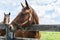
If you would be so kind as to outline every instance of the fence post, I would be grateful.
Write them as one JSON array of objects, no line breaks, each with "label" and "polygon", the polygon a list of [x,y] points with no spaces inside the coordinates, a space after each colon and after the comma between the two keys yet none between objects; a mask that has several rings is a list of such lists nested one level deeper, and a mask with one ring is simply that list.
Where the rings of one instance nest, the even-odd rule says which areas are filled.
[{"label": "fence post", "polygon": [[11,40],[11,37],[9,35],[10,31],[9,26],[8,24],[5,24],[6,28],[6,40]]}]

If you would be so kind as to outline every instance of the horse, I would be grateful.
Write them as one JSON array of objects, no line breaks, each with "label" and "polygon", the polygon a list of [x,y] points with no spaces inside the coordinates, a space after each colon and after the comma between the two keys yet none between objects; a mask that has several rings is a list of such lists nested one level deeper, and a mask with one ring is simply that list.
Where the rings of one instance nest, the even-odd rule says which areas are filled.
[{"label": "horse", "polygon": [[10,20],[10,11],[9,14],[5,14],[4,12],[4,17],[3,24],[9,24]]},{"label": "horse", "polygon": [[[37,24],[39,24],[39,19],[34,9],[30,6],[29,5],[27,1],[28,0],[25,0],[25,2],[26,6],[24,6],[21,2],[22,9],[20,13],[19,11],[19,13],[16,17],[10,24],[12,27],[13,30],[16,26],[15,24],[19,25],[18,26],[18,27],[22,27],[22,28],[26,27],[27,29],[27,26]],[[31,30],[33,31],[23,30],[22,31],[19,29],[17,29],[15,33],[15,37],[20,37],[31,38],[35,38],[40,39],[41,35],[40,35],[39,31],[35,31]]]},{"label": "horse", "polygon": [[[9,14],[5,14],[4,12],[4,18],[3,22],[1,22],[2,25],[9,24],[10,20],[10,12]],[[4,29],[0,29],[0,36],[5,36],[6,32],[6,30]]]}]

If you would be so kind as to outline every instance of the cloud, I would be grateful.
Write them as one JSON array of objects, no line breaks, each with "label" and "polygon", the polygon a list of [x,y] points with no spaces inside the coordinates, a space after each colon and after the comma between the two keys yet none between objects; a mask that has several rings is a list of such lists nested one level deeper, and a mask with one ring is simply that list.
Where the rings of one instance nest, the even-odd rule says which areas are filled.
[{"label": "cloud", "polygon": [[44,6],[51,4],[53,4],[57,2],[57,0],[30,0],[30,2],[29,0],[30,4],[34,4]]},{"label": "cloud", "polygon": [[0,10],[0,22],[3,21],[4,15],[4,11],[2,10]]},{"label": "cloud", "polygon": [[[59,24],[60,23],[59,19],[60,21],[60,0],[27,0],[29,4],[36,12],[39,17],[39,23],[42,24]],[[1,13],[0,17],[2,18],[0,18],[2,22],[3,18],[3,13],[6,12],[6,13],[11,12],[11,21],[16,17],[21,10],[21,8],[22,8],[20,3],[23,3],[25,6],[25,1],[23,0],[19,1],[21,0],[0,0],[0,15]]]}]

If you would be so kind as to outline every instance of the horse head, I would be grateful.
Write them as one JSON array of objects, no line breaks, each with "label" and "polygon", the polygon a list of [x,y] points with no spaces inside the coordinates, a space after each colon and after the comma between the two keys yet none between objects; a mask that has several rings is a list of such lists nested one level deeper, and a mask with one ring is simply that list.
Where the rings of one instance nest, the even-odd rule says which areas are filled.
[{"label": "horse head", "polygon": [[[29,6],[29,5],[26,0],[25,1],[26,6],[24,6],[21,2],[22,9],[20,13],[19,11],[19,13],[16,17],[11,23],[12,24],[10,24],[12,29],[14,30],[15,27],[19,27],[17,28],[22,27],[22,28],[25,27],[26,29],[27,25],[29,28],[28,24],[31,24],[29,25],[34,24],[39,24],[38,16],[37,15],[33,8]],[[22,31],[24,30],[20,31],[19,28],[15,34],[16,37],[21,37],[34,38],[39,38],[39,31]]]},{"label": "horse head", "polygon": [[9,14],[5,14],[4,12],[4,19],[3,24],[9,24],[10,20],[10,11]]},{"label": "horse head", "polygon": [[[30,24],[39,24],[38,19],[38,17],[34,10],[31,6],[29,6],[28,2],[25,0],[25,5],[27,6],[24,6],[21,2],[22,9],[20,13],[19,11],[19,13],[16,17],[11,23],[13,26],[16,24],[20,25],[21,26],[25,25],[23,26]],[[13,23],[13,21],[14,21],[14,22]],[[15,23],[15,24],[14,25],[14,23]]]},{"label": "horse head", "polygon": [[25,1],[26,6],[24,6],[21,2],[22,10],[21,11],[15,19],[14,21],[20,25],[22,26],[22,25],[30,23],[28,22],[31,21],[32,17],[32,10],[28,4],[26,0]]}]

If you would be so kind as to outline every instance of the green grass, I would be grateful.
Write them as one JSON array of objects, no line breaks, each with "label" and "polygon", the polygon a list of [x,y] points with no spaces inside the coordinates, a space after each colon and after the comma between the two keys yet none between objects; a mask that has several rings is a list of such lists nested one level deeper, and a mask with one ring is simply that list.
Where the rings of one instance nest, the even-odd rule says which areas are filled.
[{"label": "green grass", "polygon": [[41,33],[41,39],[39,40],[60,40],[60,32],[54,32],[44,31],[39,32]]}]

